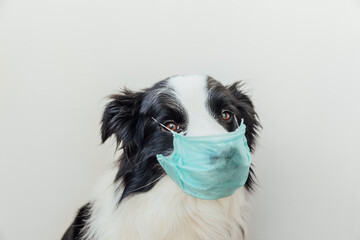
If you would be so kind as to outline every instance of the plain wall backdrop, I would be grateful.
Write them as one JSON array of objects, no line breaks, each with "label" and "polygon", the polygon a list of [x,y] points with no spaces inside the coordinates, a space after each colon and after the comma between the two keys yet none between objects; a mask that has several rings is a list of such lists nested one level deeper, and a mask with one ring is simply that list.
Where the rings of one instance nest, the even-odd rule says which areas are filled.
[{"label": "plain wall backdrop", "polygon": [[255,1],[233,0],[142,0],[121,1],[79,0],[0,0],[0,240],[40,240],[59,239],[73,219],[76,210],[90,199],[94,185],[116,157],[113,141],[100,146],[99,123],[107,96],[126,86],[132,89],[139,89],[151,86],[155,82],[176,74],[207,74],[225,83],[243,79],[251,93],[264,128],[253,160],[256,166],[259,187],[250,200],[254,213],[250,223],[252,240],[360,240],[360,234],[360,33],[360,2],[353,0],[261,0]]}]

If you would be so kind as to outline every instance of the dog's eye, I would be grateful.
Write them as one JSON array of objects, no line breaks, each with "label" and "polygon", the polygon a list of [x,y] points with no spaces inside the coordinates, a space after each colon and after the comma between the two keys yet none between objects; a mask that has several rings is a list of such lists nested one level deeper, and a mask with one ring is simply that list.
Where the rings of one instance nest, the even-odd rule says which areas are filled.
[{"label": "dog's eye", "polygon": [[228,111],[222,111],[221,116],[222,120],[226,121],[230,119],[232,117],[232,113]]},{"label": "dog's eye", "polygon": [[173,131],[177,131],[179,129],[179,125],[174,122],[167,122],[165,126],[169,129]]}]

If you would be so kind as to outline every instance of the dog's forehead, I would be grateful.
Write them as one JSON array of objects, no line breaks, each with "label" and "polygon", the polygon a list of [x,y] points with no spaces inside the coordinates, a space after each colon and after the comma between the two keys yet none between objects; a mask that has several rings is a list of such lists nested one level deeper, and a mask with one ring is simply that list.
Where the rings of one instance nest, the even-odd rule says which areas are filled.
[{"label": "dog's forehead", "polygon": [[173,89],[176,96],[181,102],[185,108],[190,109],[186,106],[200,105],[204,106],[207,96],[207,82],[208,76],[204,75],[190,75],[188,76],[177,76],[169,78],[168,81],[169,86]]},{"label": "dog's forehead", "polygon": [[[209,81],[210,77],[205,75],[192,75],[188,76],[179,76],[173,77],[168,79],[168,86],[172,88],[174,92],[175,97],[180,103],[182,105],[188,116],[188,135],[203,135],[220,133],[224,133],[224,128],[219,125],[212,115],[209,109],[209,87],[210,89]],[[213,83],[218,83],[217,81],[213,80]]]}]

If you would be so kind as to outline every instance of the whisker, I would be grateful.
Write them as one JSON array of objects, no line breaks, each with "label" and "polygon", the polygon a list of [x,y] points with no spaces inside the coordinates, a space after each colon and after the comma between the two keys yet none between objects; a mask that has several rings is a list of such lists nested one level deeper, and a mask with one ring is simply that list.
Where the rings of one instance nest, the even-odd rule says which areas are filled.
[{"label": "whisker", "polygon": [[135,189],[127,193],[128,194],[139,190],[150,185],[158,180],[164,176],[166,175],[164,174],[163,174],[157,178],[149,183],[148,183],[145,185]]}]

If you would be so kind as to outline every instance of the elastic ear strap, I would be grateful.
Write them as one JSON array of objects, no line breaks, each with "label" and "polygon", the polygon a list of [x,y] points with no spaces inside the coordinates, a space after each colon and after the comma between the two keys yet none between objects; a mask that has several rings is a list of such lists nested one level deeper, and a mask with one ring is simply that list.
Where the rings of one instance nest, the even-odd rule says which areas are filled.
[{"label": "elastic ear strap", "polygon": [[245,119],[241,118],[241,124],[239,125],[237,118],[236,116],[235,119],[235,120],[237,124],[237,128],[238,127],[243,124],[244,124],[244,120]]},{"label": "elastic ear strap", "polygon": [[153,117],[151,117],[154,121],[163,127],[171,132],[174,132],[171,130],[160,122]]}]

